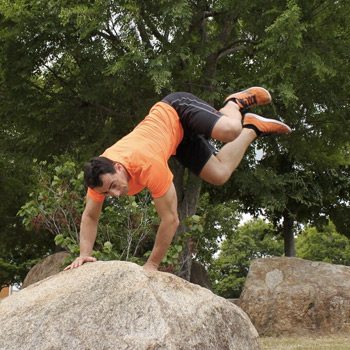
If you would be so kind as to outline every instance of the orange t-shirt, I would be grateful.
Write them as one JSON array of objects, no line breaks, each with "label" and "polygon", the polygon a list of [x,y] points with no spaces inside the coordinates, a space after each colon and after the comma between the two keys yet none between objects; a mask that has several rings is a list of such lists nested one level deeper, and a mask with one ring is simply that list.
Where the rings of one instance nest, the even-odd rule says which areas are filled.
[{"label": "orange t-shirt", "polygon": [[[151,108],[150,112],[143,121],[138,124],[133,131],[121,139],[103,152],[103,156],[120,163],[125,167],[130,177],[128,184],[129,188],[128,195],[133,195],[142,191],[145,187],[150,191],[153,198],[157,198],[163,196],[169,188],[173,179],[173,175],[168,166],[168,161],[170,157],[176,153],[176,149],[183,137],[183,130],[177,113],[174,108],[163,102],[159,102]],[[94,200],[100,202],[104,202],[105,196],[89,188],[87,195]]]}]

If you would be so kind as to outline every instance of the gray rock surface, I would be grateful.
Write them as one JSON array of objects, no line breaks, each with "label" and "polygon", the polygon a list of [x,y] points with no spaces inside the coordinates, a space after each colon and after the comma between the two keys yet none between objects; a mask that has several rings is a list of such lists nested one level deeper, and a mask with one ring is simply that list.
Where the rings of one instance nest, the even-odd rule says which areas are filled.
[{"label": "gray rock surface", "polygon": [[259,349],[257,332],[247,316],[240,308],[206,289],[185,281],[171,274],[159,272],[146,272],[138,265],[126,262],[111,261],[86,264],[77,269],[62,272],[30,286],[0,302],[0,349],[13,350],[33,349],[37,350],[70,349],[89,349],[93,350],[122,349],[149,350],[153,349],[176,350],[184,349],[253,350]]},{"label": "gray rock surface", "polygon": [[67,252],[58,252],[47,257],[37,264],[31,268],[23,282],[22,289],[30,285],[62,271],[64,262],[69,255]]},{"label": "gray rock surface", "polygon": [[350,329],[350,267],[319,262],[314,262],[296,258],[265,258],[254,260],[251,265],[246,282],[238,304],[249,316],[260,335],[274,336],[279,335],[319,335],[348,333]]}]

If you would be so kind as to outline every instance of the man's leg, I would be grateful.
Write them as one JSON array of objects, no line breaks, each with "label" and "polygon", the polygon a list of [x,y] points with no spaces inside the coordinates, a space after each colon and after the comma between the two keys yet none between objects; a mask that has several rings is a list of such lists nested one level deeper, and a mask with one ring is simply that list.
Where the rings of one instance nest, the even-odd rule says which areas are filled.
[{"label": "man's leg", "polygon": [[[212,132],[212,137],[224,142],[230,141],[223,146],[216,156],[212,155],[202,169],[199,175],[203,180],[215,185],[222,185],[228,180],[241,161],[249,145],[259,136],[274,134],[288,134],[291,130],[287,125],[279,121],[262,117],[252,113],[245,113],[242,128],[238,136],[231,135],[231,140],[229,140],[229,134],[225,129],[232,129],[233,125],[237,126],[237,122],[242,123],[242,111],[249,107],[268,103],[271,101],[271,97],[267,90],[260,88],[252,88],[243,92],[231,95],[226,100],[226,105],[219,111],[224,114],[215,125]],[[258,97],[252,93],[254,92],[261,93]]]},{"label": "man's leg", "polygon": [[228,142],[232,141],[238,137],[242,131],[242,115],[239,106],[234,101],[230,101],[223,107],[219,111],[223,114],[214,126],[211,135],[211,137],[217,140],[224,142]]},{"label": "man's leg", "polygon": [[271,102],[271,95],[267,90],[261,87],[251,87],[249,89],[229,95],[224,102],[225,106],[219,110],[223,115],[217,122],[213,129],[211,136],[213,138],[224,142],[228,142],[232,141],[239,136],[242,130],[242,114],[245,114],[249,108],[267,104]]},{"label": "man's leg", "polygon": [[[220,185],[226,182],[240,162],[248,146],[258,135],[274,133],[286,133],[291,131],[285,124],[250,113],[245,113],[242,127],[242,113],[246,112],[248,108],[271,102],[271,97],[267,90],[259,87],[254,87],[231,95],[226,98],[224,107],[218,111],[199,98],[191,94],[183,92],[173,93],[165,97],[162,101],[172,106],[178,114],[184,130],[184,138],[177,148],[176,157],[180,163],[209,183]],[[214,157],[214,149],[207,140],[211,137],[227,143]]]},{"label": "man's leg", "polygon": [[212,155],[202,169],[199,175],[202,179],[211,184],[216,185],[223,185],[231,176],[234,171],[240,163],[249,145],[258,137],[254,130],[247,128],[243,128],[243,129],[239,136],[233,141],[226,143],[216,155]]}]

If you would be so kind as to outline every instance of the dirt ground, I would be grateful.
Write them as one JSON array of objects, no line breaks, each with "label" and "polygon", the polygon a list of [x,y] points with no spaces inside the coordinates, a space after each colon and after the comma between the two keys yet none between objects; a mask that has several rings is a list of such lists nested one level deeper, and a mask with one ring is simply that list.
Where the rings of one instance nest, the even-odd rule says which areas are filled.
[{"label": "dirt ground", "polygon": [[339,336],[335,336],[313,337],[312,338],[306,337],[283,337],[279,338],[265,337],[261,337],[260,340],[261,350],[350,350],[350,333],[349,335]]}]

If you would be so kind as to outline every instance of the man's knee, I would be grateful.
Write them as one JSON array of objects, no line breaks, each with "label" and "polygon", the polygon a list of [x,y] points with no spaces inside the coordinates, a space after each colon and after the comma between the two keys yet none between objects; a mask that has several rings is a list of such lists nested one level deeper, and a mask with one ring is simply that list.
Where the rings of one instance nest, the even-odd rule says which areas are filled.
[{"label": "man's knee", "polygon": [[223,185],[227,182],[230,177],[228,174],[224,174],[224,175],[217,177],[215,183],[213,184],[217,186],[221,186]]},{"label": "man's knee", "polygon": [[217,123],[214,128],[212,132],[212,137],[223,142],[228,142],[232,141],[238,137],[242,130],[242,126],[240,121],[238,121],[228,118],[224,118],[222,117]]},{"label": "man's knee", "polygon": [[232,141],[237,138],[242,131],[242,127],[241,122],[238,122],[233,120],[233,122],[232,120],[229,126],[228,124],[226,131],[225,129],[225,134],[226,142],[228,142]]},{"label": "man's knee", "polygon": [[228,180],[230,178],[231,174],[226,167],[222,166],[217,166],[214,170],[209,173],[207,173],[205,177],[201,176],[203,179],[213,185],[220,186],[224,185]]}]

